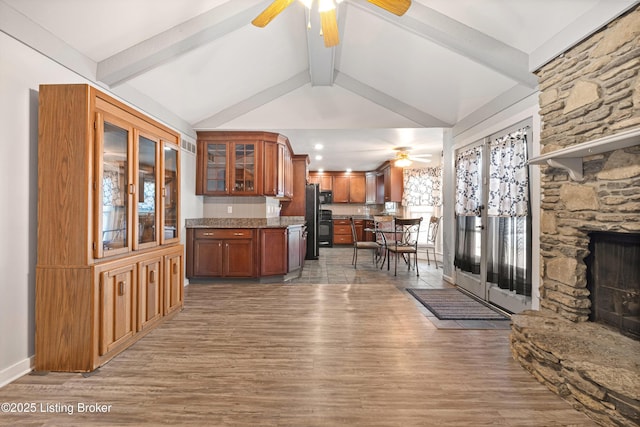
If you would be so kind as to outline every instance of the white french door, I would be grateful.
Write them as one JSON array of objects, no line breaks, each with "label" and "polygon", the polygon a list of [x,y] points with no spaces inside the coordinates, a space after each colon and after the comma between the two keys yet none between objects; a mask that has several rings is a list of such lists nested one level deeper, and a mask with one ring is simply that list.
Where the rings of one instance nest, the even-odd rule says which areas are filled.
[{"label": "white french door", "polygon": [[[481,299],[514,313],[531,308],[531,216],[527,209],[528,203],[528,178],[521,179],[526,174],[526,143],[531,127],[528,123],[519,123],[513,127],[456,150],[456,241],[455,270],[456,284]],[[518,146],[525,154],[512,157],[514,142],[518,144],[525,143],[524,147]]]}]

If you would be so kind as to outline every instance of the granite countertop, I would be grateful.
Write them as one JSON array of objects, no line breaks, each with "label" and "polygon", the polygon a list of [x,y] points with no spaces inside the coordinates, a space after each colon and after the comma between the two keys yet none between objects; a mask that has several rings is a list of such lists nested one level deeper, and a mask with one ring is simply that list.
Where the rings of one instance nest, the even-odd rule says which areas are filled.
[{"label": "granite countertop", "polygon": [[373,220],[373,216],[369,215],[334,215],[333,214],[332,219],[348,219],[352,217],[357,220]]},{"label": "granite countertop", "polygon": [[255,218],[194,218],[185,220],[185,224],[186,228],[273,228],[286,228],[292,226],[301,226],[306,224],[305,217],[294,217]]}]

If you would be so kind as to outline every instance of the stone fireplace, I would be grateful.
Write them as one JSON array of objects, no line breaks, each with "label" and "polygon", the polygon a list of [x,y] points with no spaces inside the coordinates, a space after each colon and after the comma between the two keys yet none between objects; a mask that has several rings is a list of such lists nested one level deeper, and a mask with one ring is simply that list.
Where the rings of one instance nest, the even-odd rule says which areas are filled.
[{"label": "stone fireplace", "polygon": [[615,329],[622,334],[640,341],[640,234],[628,233],[595,232],[590,234],[589,254],[585,260],[587,267],[587,286],[591,303],[589,320],[603,324]]},{"label": "stone fireplace", "polygon": [[[604,290],[595,291],[590,277],[602,261],[594,261],[594,246],[602,235],[622,236],[633,241],[640,232],[640,7],[636,7],[538,70],[542,126],[541,137],[541,156],[531,161],[541,165],[541,263],[540,310],[523,312],[512,317],[511,349],[514,357],[541,382],[602,425],[640,426],[640,342],[624,333],[610,322],[634,321],[632,313],[638,303],[638,267],[640,259],[625,261],[624,283],[604,284]],[[592,310],[593,302],[604,304],[609,322],[600,321]],[[626,290],[614,296],[610,288],[620,286]],[[593,299],[598,292],[604,292],[603,301]],[[606,269],[598,274],[607,276],[611,270]],[[613,250],[605,243],[605,252]]]}]

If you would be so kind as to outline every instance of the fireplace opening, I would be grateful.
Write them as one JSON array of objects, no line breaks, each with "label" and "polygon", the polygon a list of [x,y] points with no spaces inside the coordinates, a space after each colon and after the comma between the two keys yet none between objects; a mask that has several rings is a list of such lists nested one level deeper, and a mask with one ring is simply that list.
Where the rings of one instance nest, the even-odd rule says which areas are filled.
[{"label": "fireplace opening", "polygon": [[620,333],[640,341],[640,234],[605,232],[590,232],[589,256],[585,260],[587,267],[587,287],[590,292],[591,306],[591,314],[589,320],[607,325],[618,329]]}]

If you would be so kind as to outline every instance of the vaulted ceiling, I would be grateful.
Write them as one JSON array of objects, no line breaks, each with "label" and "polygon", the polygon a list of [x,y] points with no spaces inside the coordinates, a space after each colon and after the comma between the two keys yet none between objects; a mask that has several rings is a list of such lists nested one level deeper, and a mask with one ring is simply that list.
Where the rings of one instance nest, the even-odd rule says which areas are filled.
[{"label": "vaulted ceiling", "polygon": [[431,154],[435,164],[442,149],[442,127],[466,128],[536,91],[535,69],[638,2],[629,0],[415,0],[404,17],[392,15],[364,0],[347,0],[337,7],[340,43],[334,48],[324,48],[317,14],[296,1],[264,29],[249,24],[271,1],[253,0],[0,0],[0,29],[159,118],[193,138],[197,129],[255,129],[280,131],[289,137],[296,153],[313,153],[314,144],[324,143],[323,160],[312,159],[311,169],[339,170],[349,167],[360,170],[371,169],[393,156],[393,147],[410,146],[415,155]]}]

